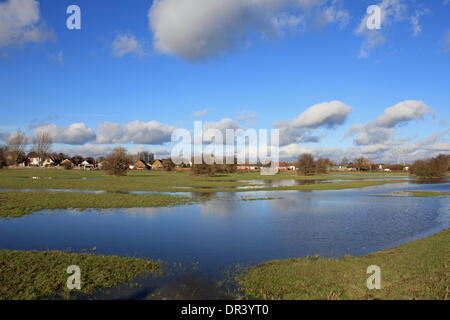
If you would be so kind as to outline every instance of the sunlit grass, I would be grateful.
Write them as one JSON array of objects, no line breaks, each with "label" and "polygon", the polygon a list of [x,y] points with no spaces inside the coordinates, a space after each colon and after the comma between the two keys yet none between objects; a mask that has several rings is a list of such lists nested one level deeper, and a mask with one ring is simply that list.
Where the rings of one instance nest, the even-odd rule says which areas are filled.
[{"label": "sunlit grass", "polygon": [[[436,235],[394,248],[372,253],[362,257],[355,257],[347,256],[341,259],[333,259],[316,257],[269,261],[248,269],[237,277],[237,282],[244,297],[263,299],[440,299],[449,299],[450,237],[450,228]],[[381,268],[381,290],[369,290],[365,284],[370,275],[366,274],[367,266],[376,265]]]},{"label": "sunlit grass", "polygon": [[[377,181],[364,181],[367,177],[357,174],[349,174],[342,177],[331,174],[304,177],[292,172],[286,172],[271,176],[262,176],[257,172],[222,174],[215,177],[193,176],[189,172],[183,171],[166,172],[162,171],[130,171],[126,177],[114,177],[106,175],[103,171],[62,170],[54,169],[2,169],[0,173],[0,189],[69,189],[92,190],[121,191],[148,191],[171,192],[184,192],[188,191],[197,192],[240,192],[262,190],[328,190],[348,188],[355,188],[383,184],[399,180],[389,180],[391,175],[373,174],[370,179],[381,179]],[[252,183],[251,180],[277,181],[284,180],[299,180],[303,181],[316,180],[342,180],[342,179],[351,181],[292,186],[288,187],[276,187],[266,186],[262,188],[256,183]]]},{"label": "sunlit grass", "polygon": [[108,194],[89,194],[62,192],[0,192],[0,218],[4,218],[19,217],[37,211],[48,209],[95,209],[118,208],[132,208],[155,207],[181,205],[191,203],[196,200],[188,197],[164,195],[163,194],[151,195]]},{"label": "sunlit grass", "polygon": [[[78,254],[55,251],[16,251],[0,250],[0,300],[25,300],[50,298],[58,295],[64,298],[70,298],[72,293],[90,294],[98,289],[109,288],[128,281],[138,276],[154,274],[159,271],[160,263],[142,259],[88,254]],[[66,272],[69,265],[76,265],[80,267],[81,275],[81,290],[68,291],[66,284],[69,276]]]}]

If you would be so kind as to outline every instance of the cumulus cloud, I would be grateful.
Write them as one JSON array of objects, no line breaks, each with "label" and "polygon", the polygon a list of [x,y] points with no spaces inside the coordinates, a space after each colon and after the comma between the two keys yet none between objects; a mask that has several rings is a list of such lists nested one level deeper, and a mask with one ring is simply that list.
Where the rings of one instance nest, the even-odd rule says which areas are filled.
[{"label": "cumulus cloud", "polygon": [[284,146],[280,148],[280,159],[287,160],[292,160],[297,159],[300,154],[305,153],[310,153],[317,158],[329,158],[334,161],[339,161],[344,157],[352,160],[362,156],[368,158],[374,163],[394,163],[406,161],[407,163],[411,163],[416,160],[420,159],[424,159],[436,156],[441,153],[450,153],[450,145],[449,138],[450,128],[442,132],[436,133],[425,139],[408,143],[398,143],[391,141],[384,143],[378,143],[362,146],[353,146],[347,149],[337,148],[324,148],[319,146],[309,148],[295,143]]},{"label": "cumulus cloud", "polygon": [[41,19],[39,7],[39,2],[35,0],[8,0],[5,2],[0,2],[0,48],[12,46],[21,46],[30,43],[42,42],[54,38],[54,33],[47,29]]},{"label": "cumulus cloud", "polygon": [[324,102],[310,107],[296,118],[288,121],[279,121],[274,123],[274,126],[280,129],[280,144],[283,145],[289,144],[295,142],[318,142],[320,138],[312,134],[315,131],[320,128],[332,129],[344,123],[352,110],[351,107],[339,101],[332,101],[330,102]]},{"label": "cumulus cloud", "polygon": [[298,116],[298,118],[292,120],[287,123],[285,122],[280,122],[275,125],[284,126],[287,124],[290,126],[298,128],[306,128],[313,129],[321,127],[325,127],[329,129],[333,128],[344,123],[352,108],[348,106],[342,102],[338,101],[333,101],[329,102],[325,102],[311,106],[305,111]]},{"label": "cumulus cloud", "polygon": [[384,113],[373,121],[363,125],[353,125],[348,132],[346,136],[354,136],[356,133],[355,143],[359,145],[365,145],[381,143],[392,139],[395,134],[394,128],[405,125],[411,121],[423,119],[426,115],[434,113],[432,109],[421,101],[413,100],[407,100],[398,103],[394,106],[385,109]]},{"label": "cumulus cloud", "polygon": [[49,124],[37,127],[34,132],[47,132],[52,136],[53,142],[58,143],[68,144],[75,145],[81,145],[91,141],[95,140],[96,136],[94,130],[89,128],[83,123],[75,123],[66,127],[58,126],[54,124]]},{"label": "cumulus cloud", "polygon": [[99,143],[127,143],[142,144],[159,145],[171,141],[171,134],[177,128],[163,124],[156,121],[145,122],[139,121],[134,121],[125,125],[114,123],[106,122],[98,125],[98,134],[96,142]]},{"label": "cumulus cloud", "polygon": [[372,123],[376,126],[391,128],[398,125],[402,125],[412,120],[416,120],[423,119],[427,114],[431,114],[433,111],[432,109],[421,101],[413,100],[406,100],[386,109],[383,114]]},{"label": "cumulus cloud", "polygon": [[190,61],[197,61],[207,59],[237,48],[248,46],[250,34],[257,34],[263,37],[271,37],[277,34],[278,29],[288,26],[292,28],[311,20],[317,25],[334,22],[344,25],[348,22],[349,15],[345,9],[340,5],[341,1],[315,0],[258,0],[254,1],[242,0],[155,0],[148,13],[149,27],[153,33],[154,47],[160,52],[177,56]]},{"label": "cumulus cloud", "polygon": [[112,52],[113,56],[118,57],[122,57],[128,54],[134,54],[140,56],[145,56],[146,54],[141,45],[136,39],[134,35],[119,35],[112,41]]}]

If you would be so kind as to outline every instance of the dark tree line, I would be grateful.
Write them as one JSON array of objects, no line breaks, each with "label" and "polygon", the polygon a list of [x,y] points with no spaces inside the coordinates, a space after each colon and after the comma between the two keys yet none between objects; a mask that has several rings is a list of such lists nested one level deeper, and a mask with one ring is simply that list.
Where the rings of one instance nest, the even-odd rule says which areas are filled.
[{"label": "dark tree line", "polygon": [[447,172],[449,171],[450,157],[449,155],[440,154],[436,157],[426,160],[418,160],[414,162],[410,169],[410,173],[420,178],[442,178],[447,176]]}]

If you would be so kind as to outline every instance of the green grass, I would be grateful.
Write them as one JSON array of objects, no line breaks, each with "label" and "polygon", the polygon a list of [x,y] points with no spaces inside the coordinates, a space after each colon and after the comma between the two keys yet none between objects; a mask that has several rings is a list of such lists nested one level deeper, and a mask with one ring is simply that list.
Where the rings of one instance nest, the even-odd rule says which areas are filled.
[{"label": "green grass", "polygon": [[0,218],[6,218],[19,217],[37,211],[45,209],[93,209],[116,208],[127,208],[171,206],[193,203],[195,199],[186,197],[165,195],[138,195],[116,194],[89,194],[62,192],[0,192]]},{"label": "green grass", "polygon": [[[26,251],[16,251],[0,250],[0,300],[25,300],[50,298],[60,294],[63,298],[70,298],[72,293],[91,294],[97,289],[114,287],[119,284],[129,281],[138,276],[154,274],[159,272],[160,263],[142,259],[113,256],[106,256],[87,254],[78,254],[55,251],[48,252]],[[76,265],[80,267],[81,273],[81,290],[68,291],[66,284],[67,280],[70,275],[66,273],[67,267],[71,265]]]},{"label": "green grass", "polygon": [[[333,259],[314,257],[282,260],[266,262],[248,269],[237,276],[237,281],[244,297],[263,299],[440,299],[449,299],[450,273],[450,228],[438,234],[394,248],[372,253],[362,257],[355,257],[347,256],[342,259]],[[366,283],[369,276],[366,272],[369,265],[378,265],[381,269],[381,290],[367,290]]]},{"label": "green grass", "polygon": [[[351,174],[341,177],[328,174],[309,177],[303,177],[291,172],[282,173],[272,176],[261,176],[258,172],[227,174],[219,175],[215,177],[193,176],[184,171],[167,172],[161,171],[130,171],[126,177],[116,177],[108,176],[102,171],[93,171],[46,169],[30,169],[6,169],[0,170],[0,189],[72,189],[118,191],[148,191],[171,192],[227,192],[265,190],[327,190],[362,187],[383,184],[398,181],[381,181],[391,176],[384,174],[373,174],[370,179],[380,179],[380,181],[362,181],[367,178],[357,174]],[[349,182],[327,183],[316,185],[303,185],[288,187],[272,187],[258,188],[258,184],[251,184],[250,180],[280,181],[278,180],[334,180],[338,179],[355,180]],[[250,187],[246,189],[236,189],[236,187]],[[36,176],[40,179],[31,179]]]},{"label": "green grass", "polygon": [[450,192],[430,191],[396,191],[392,193],[394,194],[388,195],[373,195],[371,196],[382,197],[431,197],[446,196],[450,196]]}]

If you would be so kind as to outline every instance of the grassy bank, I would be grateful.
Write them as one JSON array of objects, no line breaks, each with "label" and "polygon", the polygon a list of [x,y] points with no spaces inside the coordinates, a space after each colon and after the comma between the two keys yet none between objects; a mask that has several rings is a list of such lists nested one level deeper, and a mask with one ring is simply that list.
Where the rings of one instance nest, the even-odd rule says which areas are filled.
[{"label": "grassy bank", "polygon": [[[193,176],[188,172],[182,171],[171,172],[157,171],[130,171],[126,177],[114,177],[108,176],[102,171],[92,171],[45,169],[2,169],[0,173],[0,189],[69,189],[92,190],[121,191],[147,191],[170,192],[227,192],[263,190],[328,190],[348,188],[355,188],[393,182],[395,178],[390,181],[383,181],[392,175],[374,174],[369,179],[379,179],[379,181],[363,181],[366,177],[359,174],[348,174],[343,177],[330,174],[307,177],[300,176],[290,172],[282,173],[272,176],[262,176],[258,173],[239,173],[219,175],[215,177]],[[347,181],[332,183],[325,183],[318,185],[298,185],[290,187],[272,187],[258,188],[259,184],[251,180],[265,181],[296,180],[300,181],[321,180],[343,180]],[[249,189],[243,189],[237,187],[245,187]]]},{"label": "grassy bank", "polygon": [[[261,299],[449,299],[450,273],[450,228],[436,235],[397,247],[370,254],[366,256],[358,258],[347,256],[342,259],[312,258],[301,258],[266,262],[247,270],[236,278],[243,294],[248,297],[255,297]],[[369,276],[366,272],[369,265],[378,265],[381,269],[381,290],[367,290],[366,283]]]},{"label": "grassy bank", "polygon": [[117,208],[129,208],[148,207],[171,206],[191,203],[196,200],[187,197],[164,195],[139,195],[117,194],[89,194],[62,192],[0,192],[0,218],[17,217],[22,216],[37,211],[45,209],[94,209]]},{"label": "grassy bank", "polygon": [[433,197],[446,196],[450,196],[450,192],[430,191],[397,191],[390,195],[374,195],[372,196],[381,197]]},{"label": "grassy bank", "polygon": [[68,266],[75,265],[79,266],[81,271],[81,290],[71,291],[85,294],[93,293],[96,289],[109,288],[128,281],[140,275],[153,274],[159,270],[159,264],[148,260],[113,256],[105,256],[86,254],[77,254],[54,251],[50,252],[29,252],[0,250],[0,300],[23,300],[48,298],[60,293],[65,298],[69,298],[71,292],[67,289],[66,283],[69,276],[66,272]]}]

